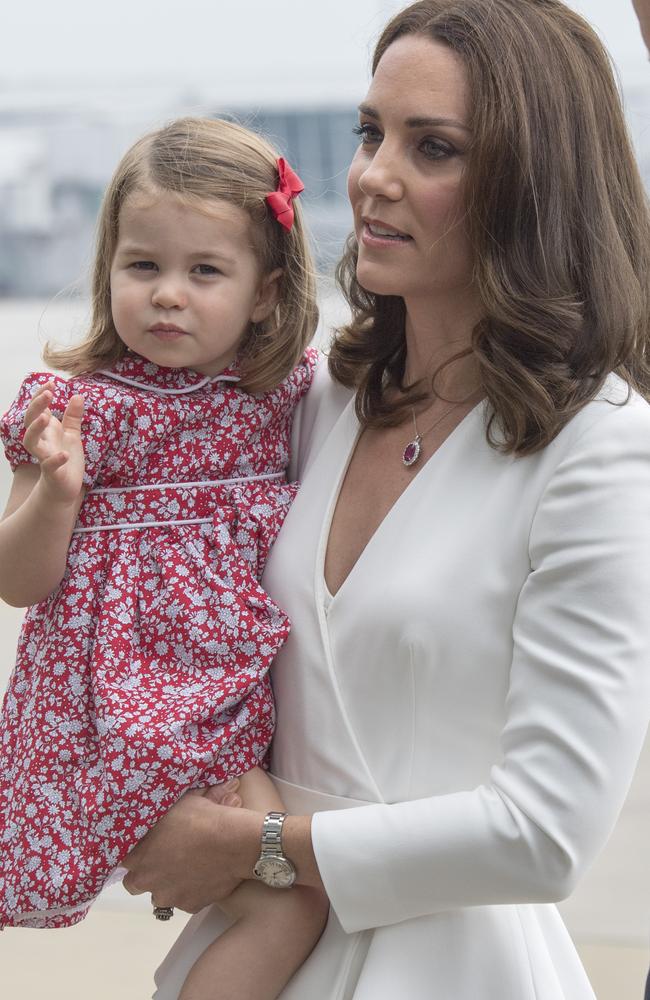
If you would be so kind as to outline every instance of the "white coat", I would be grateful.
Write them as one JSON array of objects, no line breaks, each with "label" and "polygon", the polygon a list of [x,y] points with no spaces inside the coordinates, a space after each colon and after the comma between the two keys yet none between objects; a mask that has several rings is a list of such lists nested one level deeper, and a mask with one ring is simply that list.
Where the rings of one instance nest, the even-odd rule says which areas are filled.
[{"label": "white coat", "polygon": [[[278,716],[272,767],[289,812],[312,813],[314,850],[333,911],[320,944],[282,993],[283,1000],[593,1000],[594,995],[553,902],[566,896],[607,839],[626,795],[650,715],[650,407],[636,395],[619,407],[627,388],[613,375],[598,399],[587,405],[544,450],[526,458],[505,457],[485,442],[486,403],[478,404],[420,470],[385,518],[337,594],[329,601],[323,577],[324,556],[335,503],[359,430],[350,396],[321,372],[301,411],[295,449],[303,485],[268,563],[264,585],[291,616],[293,631],[273,669]],[[175,1000],[189,965],[223,925],[212,909],[193,918],[158,973],[156,1000]]]}]

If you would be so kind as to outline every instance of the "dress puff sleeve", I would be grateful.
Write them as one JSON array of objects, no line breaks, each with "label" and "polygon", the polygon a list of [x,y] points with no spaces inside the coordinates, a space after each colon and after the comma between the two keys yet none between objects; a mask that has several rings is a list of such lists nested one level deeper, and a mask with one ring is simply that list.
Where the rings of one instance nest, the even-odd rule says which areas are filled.
[{"label": "dress puff sleeve", "polygon": [[23,421],[26,410],[39,387],[51,381],[54,387],[50,409],[57,417],[61,418],[72,394],[83,393],[85,402],[82,431],[85,462],[84,485],[89,488],[95,484],[108,449],[108,438],[103,420],[93,404],[92,396],[86,393],[80,380],[68,380],[47,372],[31,373],[25,378],[15,399],[0,421],[0,434],[6,455],[13,472],[19,464],[38,464],[37,460],[23,446],[24,427]]}]

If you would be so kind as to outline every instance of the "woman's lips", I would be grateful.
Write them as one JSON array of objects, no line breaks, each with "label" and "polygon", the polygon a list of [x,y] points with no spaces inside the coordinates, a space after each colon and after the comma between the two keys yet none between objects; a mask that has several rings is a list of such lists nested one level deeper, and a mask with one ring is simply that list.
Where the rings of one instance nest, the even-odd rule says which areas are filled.
[{"label": "woman's lips", "polygon": [[379,222],[363,220],[361,236],[361,241],[365,246],[377,248],[402,246],[406,245],[412,241],[413,238]]}]

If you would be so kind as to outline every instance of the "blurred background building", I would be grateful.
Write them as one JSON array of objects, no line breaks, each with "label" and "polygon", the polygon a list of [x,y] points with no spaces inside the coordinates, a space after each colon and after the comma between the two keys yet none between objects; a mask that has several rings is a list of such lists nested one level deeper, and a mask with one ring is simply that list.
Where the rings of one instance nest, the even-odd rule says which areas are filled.
[{"label": "blurred background building", "polygon": [[[136,94],[136,111],[125,118],[121,110],[122,102],[105,90],[88,98],[81,108],[78,94],[50,93],[46,96],[36,91],[21,94],[20,102],[0,97],[0,297],[48,297],[74,284],[82,293],[87,286],[95,222],[103,191],[122,153],[138,135],[155,124],[192,111],[194,103],[172,94],[147,101],[147,93]],[[346,170],[358,141],[351,131],[357,119],[353,106],[281,107],[208,107],[201,102],[201,114],[231,118],[262,133],[274,143],[300,174],[307,188],[302,201],[309,219],[320,269],[328,271],[337,257],[351,222],[346,193]]]},{"label": "blurred background building", "polygon": [[[232,118],[264,134],[285,154],[305,182],[306,190],[302,200],[313,235],[315,252],[321,271],[331,271],[351,222],[346,193],[346,174],[357,140],[351,130],[356,121],[355,105],[337,102],[300,106],[216,106],[196,96],[157,89],[129,88],[127,110],[124,91],[99,88],[84,95],[64,89],[0,91],[0,298],[49,297],[73,285],[82,295],[87,289],[95,221],[103,191],[122,153],[143,131],[181,114],[196,113]],[[650,186],[650,115],[647,86],[629,86],[625,92],[628,119],[646,183]]]}]

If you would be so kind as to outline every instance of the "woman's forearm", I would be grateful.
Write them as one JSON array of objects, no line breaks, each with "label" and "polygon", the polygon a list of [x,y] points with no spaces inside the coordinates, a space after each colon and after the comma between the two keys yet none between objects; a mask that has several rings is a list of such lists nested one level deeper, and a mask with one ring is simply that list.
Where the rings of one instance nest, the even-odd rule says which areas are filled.
[{"label": "woman's forearm", "polygon": [[0,597],[7,603],[16,607],[25,607],[45,599],[59,584],[64,574],[69,543],[81,501],[70,503],[54,502],[48,498],[39,478],[22,504],[6,516],[0,523]]},{"label": "woman's forearm", "polygon": [[[125,888],[132,893],[150,892],[160,906],[172,905],[193,912],[229,895],[242,880],[253,878],[253,868],[260,854],[264,813],[244,808],[233,808],[217,804],[209,791],[189,792],[165,815],[121,863],[130,871],[124,881]],[[296,867],[299,883],[323,888],[311,844],[311,816],[288,816],[283,827],[283,849]]]}]

